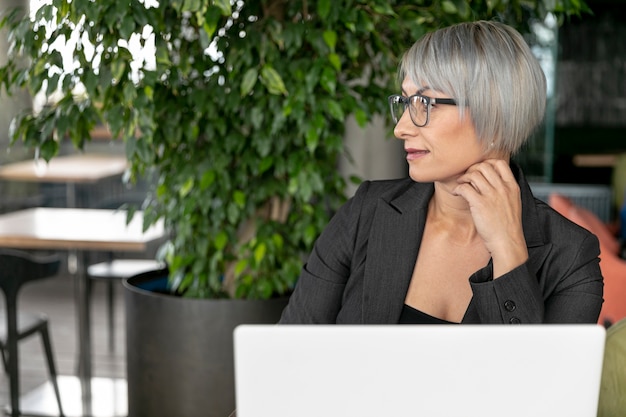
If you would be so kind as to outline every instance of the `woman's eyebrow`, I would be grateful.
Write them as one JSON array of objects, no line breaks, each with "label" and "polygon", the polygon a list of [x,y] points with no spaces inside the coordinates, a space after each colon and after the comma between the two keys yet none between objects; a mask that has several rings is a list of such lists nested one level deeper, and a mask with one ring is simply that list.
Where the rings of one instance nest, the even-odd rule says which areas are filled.
[{"label": "woman's eyebrow", "polygon": [[[430,90],[430,87],[426,86],[424,86],[417,90],[418,91],[414,94],[421,95],[425,91]],[[406,96],[408,96],[408,94],[404,88],[401,88],[401,93]]]}]

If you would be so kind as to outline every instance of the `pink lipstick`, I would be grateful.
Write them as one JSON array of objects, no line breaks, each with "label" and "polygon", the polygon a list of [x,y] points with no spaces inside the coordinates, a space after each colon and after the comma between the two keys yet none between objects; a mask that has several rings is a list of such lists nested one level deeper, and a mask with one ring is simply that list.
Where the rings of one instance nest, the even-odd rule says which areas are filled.
[{"label": "pink lipstick", "polygon": [[407,161],[410,161],[418,159],[428,154],[430,152],[426,150],[425,150],[410,148],[406,148],[405,150],[407,154],[406,157]]}]

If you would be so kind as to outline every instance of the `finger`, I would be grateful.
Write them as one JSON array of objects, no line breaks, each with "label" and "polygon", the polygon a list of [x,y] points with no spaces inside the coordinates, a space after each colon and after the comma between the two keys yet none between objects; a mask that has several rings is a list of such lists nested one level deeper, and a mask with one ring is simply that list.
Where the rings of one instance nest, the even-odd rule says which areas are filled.
[{"label": "finger", "polygon": [[500,160],[487,160],[471,166],[463,176],[459,177],[459,182],[472,182],[480,191],[484,193],[496,190],[510,189],[510,184],[517,184],[517,183],[506,161]]},{"label": "finger", "polygon": [[518,198],[522,198],[519,195],[519,185],[512,171],[508,162],[503,160],[489,160],[488,163],[499,177],[499,181],[502,186],[500,189],[507,190],[509,195],[517,195]]},{"label": "finger", "polygon": [[474,168],[471,172],[468,172],[457,179],[458,183],[468,183],[472,185],[478,192],[488,192],[494,187],[491,183],[494,179],[489,179],[488,176],[494,177],[494,174],[489,175],[485,175],[482,169],[478,168]]},{"label": "finger", "polygon": [[480,172],[486,178],[500,178],[500,174],[499,170],[502,168],[499,168],[497,162],[494,160],[487,160],[480,163],[474,165],[468,169],[468,173],[473,173]]},{"label": "finger", "polygon": [[501,159],[492,159],[484,161],[495,170],[503,181],[508,183],[513,182],[518,183],[512,171],[511,170],[509,162]]},{"label": "finger", "polygon": [[474,186],[468,182],[466,183],[462,183],[457,186],[453,191],[453,195],[460,196],[468,202],[470,206],[474,206],[478,204],[481,198],[481,194],[479,190]]},{"label": "finger", "polygon": [[[464,175],[464,176],[457,179],[458,184],[467,185],[471,186],[476,192],[480,193],[479,182],[476,178],[471,175]],[[483,187],[484,189],[484,185],[483,183]]]}]

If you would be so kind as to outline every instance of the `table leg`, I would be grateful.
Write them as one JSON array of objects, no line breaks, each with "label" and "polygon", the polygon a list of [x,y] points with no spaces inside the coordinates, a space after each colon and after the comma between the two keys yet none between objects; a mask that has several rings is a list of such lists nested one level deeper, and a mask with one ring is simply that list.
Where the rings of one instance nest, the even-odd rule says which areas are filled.
[{"label": "table leg", "polygon": [[92,371],[91,360],[91,338],[90,325],[91,321],[90,312],[90,298],[89,283],[86,274],[86,267],[89,255],[85,252],[81,252],[80,256],[75,256],[78,263],[75,275],[75,298],[77,309],[78,337],[78,368],[77,373],[80,381],[82,396],[83,411],[85,415],[91,415],[91,401],[92,397],[91,386]]}]

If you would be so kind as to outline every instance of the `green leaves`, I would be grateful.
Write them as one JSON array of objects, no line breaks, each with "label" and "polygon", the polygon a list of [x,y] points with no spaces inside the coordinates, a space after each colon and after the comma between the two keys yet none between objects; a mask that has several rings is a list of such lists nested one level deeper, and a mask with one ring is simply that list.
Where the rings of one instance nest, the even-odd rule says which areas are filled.
[{"label": "green leaves", "polygon": [[224,16],[230,16],[232,13],[232,8],[230,0],[213,0],[211,3],[219,8]]},{"label": "green leaves", "polygon": [[206,12],[204,16],[204,20],[203,27],[205,31],[208,38],[212,38],[219,27],[221,19],[222,13],[219,8],[215,7],[209,7]]},{"label": "green leaves", "polygon": [[336,71],[329,67],[324,67],[320,79],[320,84],[325,91],[331,95],[335,94],[337,83]]},{"label": "green leaves", "polygon": [[452,14],[457,14],[458,10],[456,6],[453,2],[448,0],[444,0],[443,2],[442,0],[442,8],[445,13]]},{"label": "green leaves", "polygon": [[325,30],[323,33],[323,38],[325,42],[328,46],[331,52],[335,52],[335,47],[337,40],[337,34],[335,31],[331,30]]},{"label": "green leaves", "polygon": [[[251,92],[255,85],[257,81],[258,77],[258,70],[255,68],[249,68],[244,74],[241,82],[240,89],[240,93],[242,97],[247,95]],[[283,88],[284,90],[284,83]]]},{"label": "green leaves", "polygon": [[330,12],[331,8],[331,0],[319,0],[317,3],[317,12],[321,20],[322,19],[323,20],[327,18]]},{"label": "green leaves", "polygon": [[[10,52],[6,65],[0,67],[0,83],[10,91],[29,89],[32,94],[57,92],[61,98],[37,113],[23,112],[11,123],[10,137],[38,150],[42,159],[52,158],[68,137],[78,149],[83,147],[96,123],[104,123],[115,136],[123,138],[134,179],[153,171],[158,175],[153,204],[146,211],[151,222],[163,217],[173,237],[164,250],[170,267],[172,285],[187,296],[266,298],[289,291],[297,279],[304,258],[334,212],[344,200],[345,180],[337,170],[338,159],[344,152],[345,119],[351,115],[362,128],[375,116],[388,113],[386,97],[396,89],[395,76],[400,55],[421,35],[438,27],[469,19],[498,17],[523,29],[526,19],[554,11],[564,14],[580,13],[586,6],[580,0],[556,1],[484,1],[400,2],[381,0],[294,2],[281,1],[177,0],[159,2],[158,8],[146,8],[141,2],[73,1],[54,0],[38,9],[37,18],[57,21],[49,30],[13,12],[0,22],[9,32]],[[88,39],[96,54],[81,48],[71,51],[70,61],[81,65],[81,69],[62,74],[63,56],[48,46],[69,36],[76,30],[79,39]],[[142,44],[154,41],[156,67],[142,67],[120,43],[135,35]],[[146,24],[151,26],[154,38],[145,37]]]},{"label": "green leaves", "polygon": [[288,93],[283,80],[279,73],[272,67],[266,64],[261,70],[261,82],[265,85],[267,89],[270,94],[281,95],[287,95]]},{"label": "green leaves", "polygon": [[182,185],[179,190],[179,195],[181,198],[185,198],[189,194],[192,189],[194,185],[194,179],[192,178],[188,178]]},{"label": "green leaves", "polygon": [[202,7],[204,2],[201,0],[184,0],[182,4],[181,11],[184,12],[195,12],[201,10]]}]

